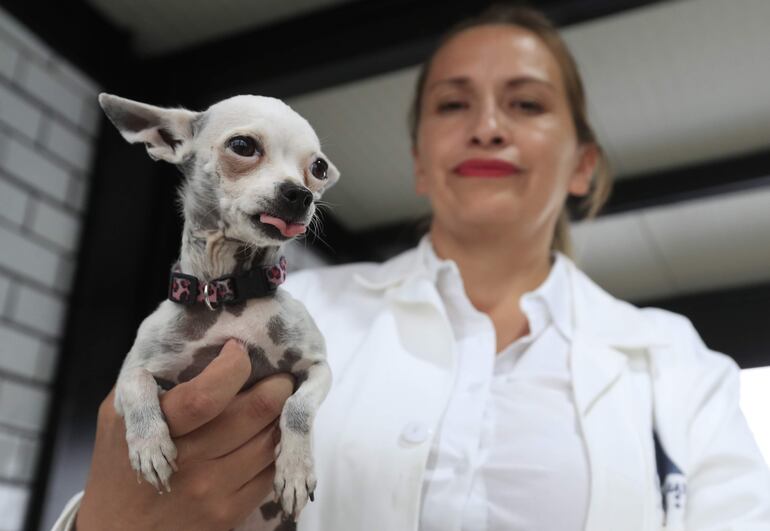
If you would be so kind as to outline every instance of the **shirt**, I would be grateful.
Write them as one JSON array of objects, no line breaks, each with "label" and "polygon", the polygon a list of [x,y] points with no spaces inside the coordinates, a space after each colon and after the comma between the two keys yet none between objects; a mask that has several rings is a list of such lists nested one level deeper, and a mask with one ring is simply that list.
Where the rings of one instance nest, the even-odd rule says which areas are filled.
[{"label": "shirt", "polygon": [[516,340],[497,355],[495,331],[491,319],[474,308],[465,293],[459,270],[454,262],[439,260],[427,237],[420,243],[420,249],[442,299],[456,340],[458,370],[450,401],[434,438],[424,478],[420,527],[422,531],[460,530],[465,531],[576,531],[584,528],[587,513],[589,485],[587,453],[580,434],[572,391],[569,363],[569,344],[571,331],[569,278],[562,255],[554,252],[552,267],[547,279],[536,289],[521,296],[520,306],[529,323],[529,334]]}]

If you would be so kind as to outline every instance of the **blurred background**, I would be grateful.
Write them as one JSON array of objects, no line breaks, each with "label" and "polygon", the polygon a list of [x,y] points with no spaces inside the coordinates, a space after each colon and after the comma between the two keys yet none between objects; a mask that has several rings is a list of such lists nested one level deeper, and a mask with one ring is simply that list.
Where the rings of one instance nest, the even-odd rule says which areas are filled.
[{"label": "blurred background", "polygon": [[[324,216],[324,235],[299,242],[290,252],[290,267],[298,268],[362,260],[381,261],[416,243],[427,205],[413,195],[406,115],[418,67],[445,28],[491,3],[430,0],[84,0],[31,2],[4,0],[0,2],[0,531],[48,529],[71,495],[83,488],[88,469],[97,407],[112,385],[140,321],[165,297],[168,268],[177,255],[182,224],[173,201],[181,176],[172,166],[152,163],[142,148],[126,144],[102,116],[96,97],[101,90],[156,104],[202,109],[222,98],[242,92],[281,97],[310,121],[344,177],[324,198],[334,205]],[[546,0],[534,3],[559,25],[581,68],[588,94],[591,119],[614,169],[617,184],[609,204],[596,221],[573,220],[577,263],[608,292],[642,306],[658,306],[688,315],[710,347],[731,355],[743,369],[741,403],[766,455],[770,460],[770,421],[764,408],[770,401],[770,153],[770,4],[768,0]]]}]

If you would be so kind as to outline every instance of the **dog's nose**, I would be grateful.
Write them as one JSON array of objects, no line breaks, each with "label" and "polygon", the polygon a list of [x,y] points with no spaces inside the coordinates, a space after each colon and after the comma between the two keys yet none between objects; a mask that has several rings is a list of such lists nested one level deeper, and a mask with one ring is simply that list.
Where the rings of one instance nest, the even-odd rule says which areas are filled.
[{"label": "dog's nose", "polygon": [[302,209],[307,209],[313,201],[313,194],[306,188],[289,183],[284,183],[280,189],[280,196],[286,201],[289,208],[297,210]]},{"label": "dog's nose", "polygon": [[312,192],[303,186],[290,182],[284,182],[278,187],[274,210],[275,213],[281,215],[290,221],[302,219],[306,216],[307,212],[313,201],[313,196]]}]

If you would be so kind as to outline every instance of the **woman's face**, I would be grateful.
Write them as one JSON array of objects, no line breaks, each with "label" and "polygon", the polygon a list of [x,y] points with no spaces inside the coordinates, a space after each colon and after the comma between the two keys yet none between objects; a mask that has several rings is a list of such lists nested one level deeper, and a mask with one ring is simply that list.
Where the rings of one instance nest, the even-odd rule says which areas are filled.
[{"label": "woman's face", "polygon": [[522,236],[550,238],[567,194],[584,195],[588,192],[591,177],[596,161],[596,150],[592,147],[578,145],[559,65],[545,44],[533,32],[511,25],[489,25],[469,29],[453,37],[435,55],[424,86],[414,157],[417,191],[430,199],[434,214],[434,227],[464,232],[490,228],[520,231]]}]

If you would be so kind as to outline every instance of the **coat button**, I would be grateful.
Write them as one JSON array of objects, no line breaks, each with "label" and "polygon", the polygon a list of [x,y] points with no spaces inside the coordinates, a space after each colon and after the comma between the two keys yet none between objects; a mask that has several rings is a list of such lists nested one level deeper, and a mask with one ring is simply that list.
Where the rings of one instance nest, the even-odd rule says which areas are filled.
[{"label": "coat button", "polygon": [[401,438],[405,442],[413,444],[419,444],[425,442],[432,434],[432,430],[428,429],[428,427],[419,422],[409,422],[404,428],[401,434]]}]

